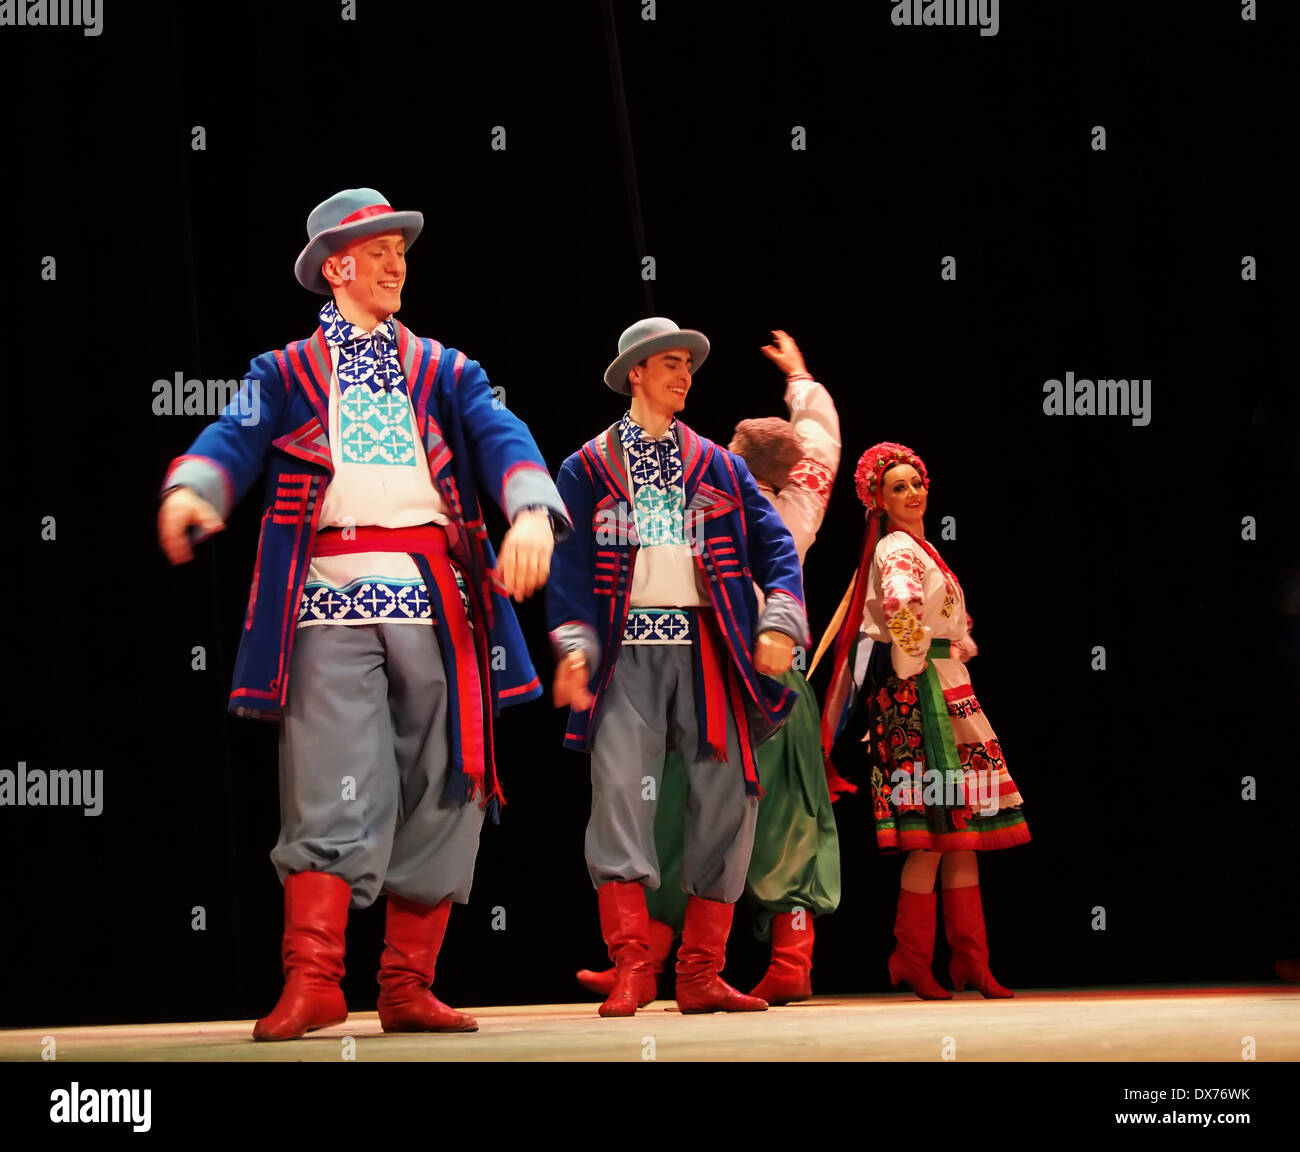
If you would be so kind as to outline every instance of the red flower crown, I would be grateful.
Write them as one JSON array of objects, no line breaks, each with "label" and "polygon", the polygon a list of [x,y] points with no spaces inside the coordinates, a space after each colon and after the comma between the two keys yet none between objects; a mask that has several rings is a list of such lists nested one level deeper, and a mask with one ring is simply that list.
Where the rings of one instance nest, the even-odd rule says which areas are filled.
[{"label": "red flower crown", "polygon": [[930,483],[924,462],[909,447],[891,442],[882,442],[868,449],[859,460],[854,477],[857,494],[868,510],[884,510],[880,498],[880,488],[884,473],[900,464],[911,464],[918,472],[927,491]]}]

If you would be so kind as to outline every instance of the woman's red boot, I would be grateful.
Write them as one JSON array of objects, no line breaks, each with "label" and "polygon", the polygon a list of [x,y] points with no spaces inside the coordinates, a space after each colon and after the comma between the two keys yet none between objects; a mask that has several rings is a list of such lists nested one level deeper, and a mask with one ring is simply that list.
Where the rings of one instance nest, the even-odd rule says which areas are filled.
[{"label": "woman's red boot", "polygon": [[945,928],[951,951],[949,971],[956,990],[961,991],[968,985],[977,989],[986,998],[1014,998],[1014,992],[1000,985],[989,971],[989,955],[979,885],[960,888],[944,888],[943,905]]},{"label": "woman's red boot", "polygon": [[934,893],[917,893],[900,888],[895,925],[896,948],[889,960],[888,967],[890,980],[895,986],[905,982],[918,997],[927,1000],[952,998],[952,994],[935,981],[932,971],[933,951],[936,921],[936,898]]}]

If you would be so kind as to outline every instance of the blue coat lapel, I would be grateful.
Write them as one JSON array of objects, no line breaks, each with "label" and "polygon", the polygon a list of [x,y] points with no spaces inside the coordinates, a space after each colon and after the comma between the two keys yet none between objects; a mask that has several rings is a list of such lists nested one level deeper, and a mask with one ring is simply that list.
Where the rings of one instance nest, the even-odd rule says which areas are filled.
[{"label": "blue coat lapel", "polygon": [[443,348],[436,340],[417,337],[399,322],[394,321],[398,335],[398,351],[416,419],[416,427],[423,438],[430,474],[436,484],[442,487],[445,480],[451,477],[451,452],[437,420],[436,384]]},{"label": "blue coat lapel", "polygon": [[[319,325],[313,337],[290,344],[286,350],[287,365],[291,378],[297,382],[308,402],[320,428],[328,431],[329,423],[329,390],[332,373],[332,362],[323,330]],[[300,432],[306,437],[309,425],[305,425],[289,436],[296,440]]]}]

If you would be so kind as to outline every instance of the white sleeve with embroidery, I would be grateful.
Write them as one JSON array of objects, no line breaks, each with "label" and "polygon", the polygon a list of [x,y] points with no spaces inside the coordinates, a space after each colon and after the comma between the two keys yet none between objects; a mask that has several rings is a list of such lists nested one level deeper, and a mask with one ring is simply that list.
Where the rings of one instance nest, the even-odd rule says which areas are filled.
[{"label": "white sleeve with embroidery", "polygon": [[775,496],[774,505],[793,538],[801,565],[818,532],[830,498],[831,489],[839,464],[841,452],[840,428],[836,408],[826,388],[806,374],[789,376],[785,396],[790,422],[804,448],[804,457],[791,471],[787,484]]},{"label": "white sleeve with embroidery", "polygon": [[909,542],[902,542],[892,535],[885,540],[886,547],[878,549],[876,561],[879,570],[882,602],[881,608],[891,641],[890,650],[894,673],[901,678],[915,676],[924,670],[930,639],[929,629],[923,625],[925,561],[919,550]]}]

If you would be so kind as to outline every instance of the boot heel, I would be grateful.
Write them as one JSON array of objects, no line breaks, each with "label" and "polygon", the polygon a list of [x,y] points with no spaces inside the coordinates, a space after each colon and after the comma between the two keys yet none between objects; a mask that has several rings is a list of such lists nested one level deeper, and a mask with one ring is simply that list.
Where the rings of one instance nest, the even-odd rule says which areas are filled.
[{"label": "boot heel", "polygon": [[958,991],[969,985],[986,998],[1014,998],[1014,992],[1000,985],[989,970],[989,955],[979,885],[944,890],[943,899],[945,929],[952,952],[949,970]]}]

